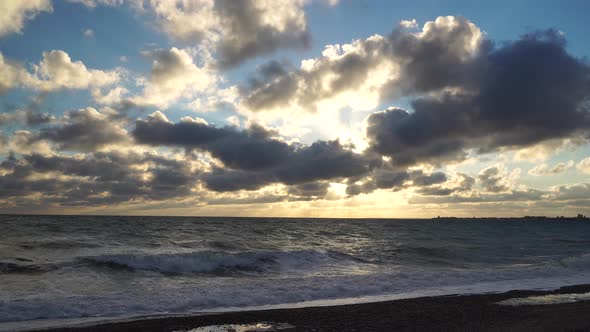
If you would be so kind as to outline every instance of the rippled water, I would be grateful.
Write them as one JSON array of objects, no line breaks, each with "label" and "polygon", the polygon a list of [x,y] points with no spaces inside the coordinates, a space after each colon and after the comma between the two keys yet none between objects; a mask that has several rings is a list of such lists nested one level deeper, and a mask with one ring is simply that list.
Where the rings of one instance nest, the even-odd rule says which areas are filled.
[{"label": "rippled water", "polygon": [[590,223],[557,221],[553,222],[394,220],[298,219],[125,217],[1,216],[0,221],[0,323],[46,319],[142,315],[195,312],[222,308],[271,305],[310,301],[388,295],[400,297],[461,292],[481,292],[515,288],[538,288],[590,282]]}]

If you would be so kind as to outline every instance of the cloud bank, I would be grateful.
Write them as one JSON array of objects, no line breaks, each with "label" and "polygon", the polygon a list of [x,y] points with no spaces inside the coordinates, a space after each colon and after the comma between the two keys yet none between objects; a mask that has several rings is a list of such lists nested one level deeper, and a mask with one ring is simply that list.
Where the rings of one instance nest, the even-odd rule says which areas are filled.
[{"label": "cloud bank", "polygon": [[[10,95],[12,91],[34,93],[39,99],[71,90],[90,95],[96,105],[61,110],[60,116],[43,113],[34,101],[27,107],[13,107],[0,115],[0,163],[0,207],[53,206],[62,207],[162,203],[173,197],[181,205],[267,204],[284,202],[341,201],[352,205],[368,197],[398,193],[414,205],[434,206],[520,202],[546,208],[551,204],[575,207],[588,203],[588,183],[572,183],[537,189],[520,184],[520,179],[574,173],[579,177],[589,173],[589,158],[575,158],[527,166],[528,173],[499,161],[454,171],[458,164],[513,152],[520,163],[526,155],[587,144],[590,137],[590,67],[587,60],[569,54],[564,35],[554,30],[532,32],[512,41],[496,43],[465,17],[442,16],[419,27],[415,20],[402,21],[390,34],[372,36],[342,45],[327,45],[319,57],[303,60],[299,66],[279,59],[260,63],[254,73],[239,84],[226,85],[224,71],[283,48],[304,48],[311,42],[304,9],[306,1],[145,0],[129,2],[106,0],[71,0],[87,7],[128,5],[143,15],[152,17],[163,32],[178,46],[152,47],[142,52],[150,72],[138,76],[122,68],[106,69],[92,68],[61,50],[45,51],[36,63],[22,63],[0,55],[0,93]],[[302,135],[287,135],[284,128],[265,120],[263,114],[288,115],[294,114],[317,115],[332,112],[353,118],[358,110],[366,119],[356,125],[363,135],[360,146],[336,137],[298,141]],[[27,19],[52,8],[49,2],[38,1],[10,7],[14,23],[10,31],[0,25],[0,34],[19,33]],[[229,114],[232,125],[218,126],[194,116],[178,116],[184,109],[206,114],[211,108]],[[409,106],[405,109],[393,106],[402,100]],[[329,122],[316,125],[331,127]]]}]

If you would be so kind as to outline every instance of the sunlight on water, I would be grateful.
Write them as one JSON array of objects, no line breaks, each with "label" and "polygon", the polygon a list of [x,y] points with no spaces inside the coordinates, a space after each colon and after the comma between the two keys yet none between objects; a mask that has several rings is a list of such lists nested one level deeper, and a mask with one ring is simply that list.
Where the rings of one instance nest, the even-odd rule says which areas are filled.
[{"label": "sunlight on water", "polygon": [[284,323],[259,323],[257,324],[240,324],[218,325],[214,325],[196,328],[184,331],[175,331],[178,332],[295,332],[295,327],[291,325]]}]

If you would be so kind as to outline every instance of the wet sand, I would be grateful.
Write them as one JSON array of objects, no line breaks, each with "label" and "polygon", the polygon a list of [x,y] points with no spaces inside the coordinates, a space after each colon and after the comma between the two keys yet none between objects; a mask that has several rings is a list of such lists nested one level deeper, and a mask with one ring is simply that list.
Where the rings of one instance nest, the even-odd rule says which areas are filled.
[{"label": "wet sand", "polygon": [[543,305],[509,306],[498,305],[497,302],[517,297],[525,297],[537,295],[590,292],[590,285],[564,287],[554,291],[514,291],[498,294],[461,295],[417,298],[374,303],[359,304],[324,307],[317,307],[208,314],[199,316],[158,318],[55,329],[43,331],[79,331],[84,332],[107,331],[167,331],[184,330],[201,326],[225,324],[244,324],[262,322],[280,322],[294,325],[297,331],[590,331],[590,301]]}]

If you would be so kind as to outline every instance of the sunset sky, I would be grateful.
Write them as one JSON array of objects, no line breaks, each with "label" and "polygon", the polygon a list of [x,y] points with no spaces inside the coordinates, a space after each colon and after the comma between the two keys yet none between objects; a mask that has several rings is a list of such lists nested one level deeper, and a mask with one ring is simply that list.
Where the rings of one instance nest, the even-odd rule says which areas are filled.
[{"label": "sunset sky", "polygon": [[335,217],[398,217],[563,215],[590,214],[590,59],[590,1],[514,1],[191,0],[6,0],[0,2],[0,213],[18,213]]}]

